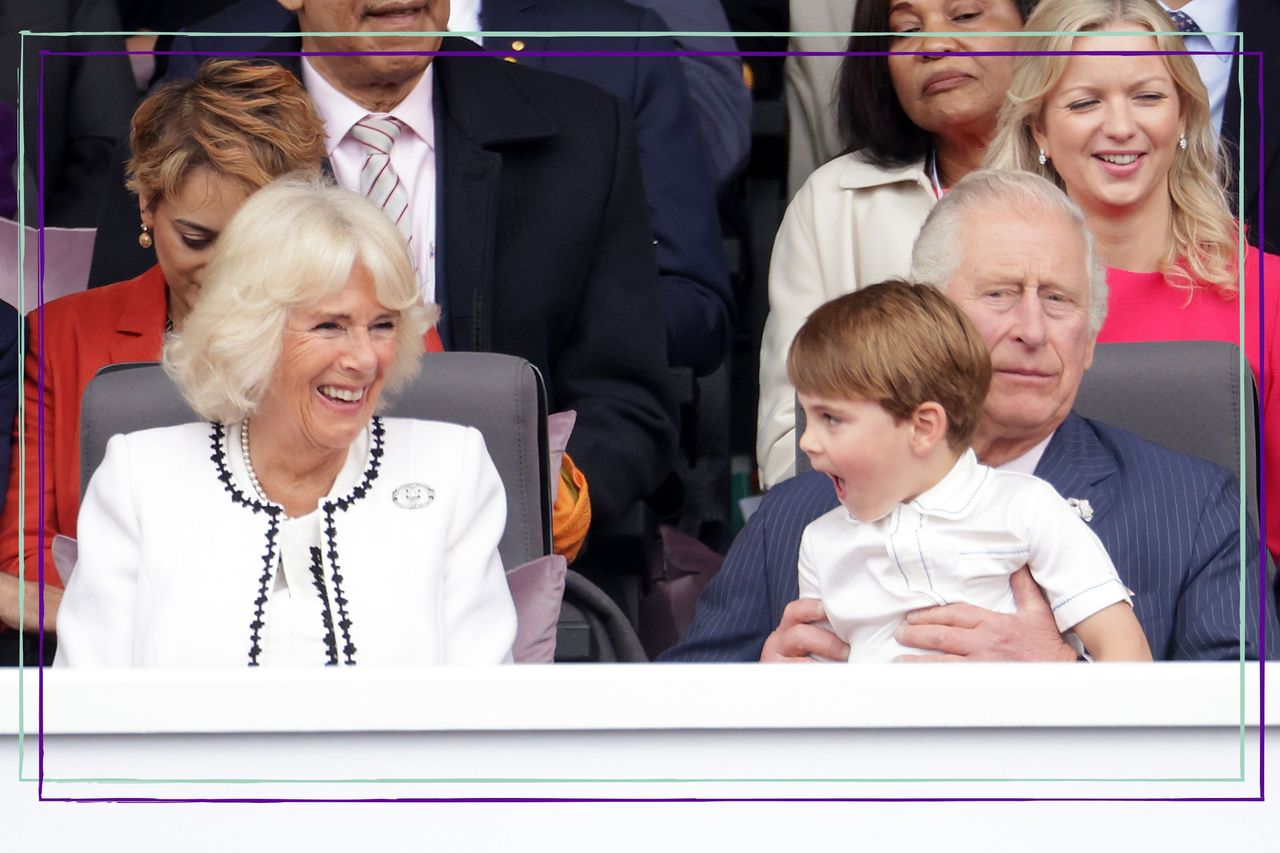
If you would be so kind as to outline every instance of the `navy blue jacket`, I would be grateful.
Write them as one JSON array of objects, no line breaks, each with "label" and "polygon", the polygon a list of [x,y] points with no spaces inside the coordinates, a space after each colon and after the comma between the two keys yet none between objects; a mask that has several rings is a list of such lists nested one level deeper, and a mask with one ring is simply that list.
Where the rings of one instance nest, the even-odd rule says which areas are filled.
[{"label": "navy blue jacket", "polygon": [[[1086,499],[1094,511],[1090,526],[1105,545],[1123,581],[1134,591],[1134,608],[1156,660],[1234,660],[1240,652],[1239,486],[1235,477],[1216,465],[1162,448],[1128,432],[1071,414],[1053,435],[1035,472],[1065,497]],[[779,624],[784,607],[798,597],[797,562],[801,536],[806,525],[838,504],[828,476],[811,472],[774,486],[734,544],[722,568],[700,598],[694,622],[681,643],[659,658],[663,661],[720,662],[757,661],[766,638]],[[1259,572],[1256,535],[1251,529],[1248,541],[1245,652],[1248,659],[1258,659]],[[1266,596],[1268,658],[1274,657],[1278,630],[1270,595]]]},{"label": "navy blue jacket", "polygon": [[[733,302],[717,213],[715,184],[688,84],[678,59],[673,56],[645,57],[625,56],[626,52],[675,51],[670,37],[545,37],[536,33],[561,31],[662,32],[668,30],[658,13],[615,0],[482,0],[481,20],[484,31],[522,33],[518,36],[485,37],[484,46],[524,64],[587,81],[617,96],[632,109],[653,232],[666,319],[668,359],[673,366],[690,368],[702,376],[718,367],[728,349]],[[618,52],[611,56],[540,57],[529,54],[541,51],[587,51]],[[515,41],[523,44],[522,50],[511,49]]]}]

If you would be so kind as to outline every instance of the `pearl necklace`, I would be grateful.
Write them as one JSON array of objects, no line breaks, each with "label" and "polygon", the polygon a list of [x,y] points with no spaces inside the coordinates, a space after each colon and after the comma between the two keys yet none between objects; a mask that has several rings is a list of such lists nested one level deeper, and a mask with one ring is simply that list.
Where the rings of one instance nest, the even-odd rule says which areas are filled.
[{"label": "pearl necklace", "polygon": [[254,491],[263,503],[271,503],[270,499],[266,496],[252,463],[250,455],[249,434],[249,419],[247,418],[241,423],[240,442],[243,460],[247,476]]}]

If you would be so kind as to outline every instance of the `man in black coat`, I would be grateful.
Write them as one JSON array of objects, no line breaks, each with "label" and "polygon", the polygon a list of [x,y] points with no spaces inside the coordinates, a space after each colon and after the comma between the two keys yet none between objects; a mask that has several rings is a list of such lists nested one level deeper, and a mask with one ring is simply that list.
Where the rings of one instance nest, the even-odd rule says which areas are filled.
[{"label": "man in black coat", "polygon": [[[568,450],[589,481],[594,523],[611,523],[630,503],[651,493],[666,475],[675,446],[675,405],[666,362],[666,344],[652,240],[630,118],[617,99],[587,84],[477,55],[466,40],[434,37],[376,37],[376,33],[444,31],[448,0],[283,0],[280,7],[249,3],[230,8],[239,31],[289,33],[285,38],[229,36],[204,38],[190,48],[202,53],[341,52],[370,51],[372,55],[309,57],[301,79],[316,74],[357,108],[378,115],[393,110],[430,70],[435,193],[410,186],[411,216],[435,216],[434,299],[443,310],[441,333],[448,349],[502,352],[528,358],[546,378],[551,410],[574,409],[579,417]],[[104,211],[98,240],[127,262],[125,233],[107,234],[113,223],[135,221],[136,201],[124,197]],[[301,59],[281,55],[278,60],[298,71]],[[170,61],[170,75],[181,73],[178,55]],[[327,38],[321,32],[347,32],[359,35]],[[441,50],[437,56],[398,52]]]}]

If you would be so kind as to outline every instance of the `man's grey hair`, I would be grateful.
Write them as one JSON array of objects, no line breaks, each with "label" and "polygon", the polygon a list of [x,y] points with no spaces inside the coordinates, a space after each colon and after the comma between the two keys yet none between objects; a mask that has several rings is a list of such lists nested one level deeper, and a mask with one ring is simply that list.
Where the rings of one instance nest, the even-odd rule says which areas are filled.
[{"label": "man's grey hair", "polygon": [[1082,211],[1065,193],[1045,178],[1029,172],[982,169],[971,173],[955,184],[930,212],[913,246],[911,280],[945,290],[959,263],[964,247],[960,238],[961,226],[967,216],[980,217],[997,210],[1015,210],[1021,213],[1037,210],[1066,217],[1074,226],[1083,242],[1086,268],[1089,282],[1089,328],[1095,336],[1105,320],[1108,294],[1105,270],[1096,257],[1094,240],[1086,225]]}]

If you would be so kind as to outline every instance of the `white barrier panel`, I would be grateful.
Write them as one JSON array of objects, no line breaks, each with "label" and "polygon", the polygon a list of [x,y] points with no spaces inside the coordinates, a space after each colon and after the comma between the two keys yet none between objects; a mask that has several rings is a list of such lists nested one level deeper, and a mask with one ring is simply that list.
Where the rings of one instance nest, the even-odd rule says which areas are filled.
[{"label": "white barrier panel", "polygon": [[[0,812],[15,850],[249,850],[289,839],[284,849],[411,850],[609,849],[616,850],[791,849],[823,840],[904,850],[1078,850],[1259,851],[1275,849],[1276,797],[1260,803],[1259,667],[1255,664],[1009,665],[919,667],[577,666],[397,671],[211,671],[45,672],[42,758],[37,671],[0,673],[0,723],[10,735],[24,728],[8,783],[0,783]],[[755,798],[874,800],[826,804],[704,802]],[[539,804],[544,799],[678,801],[655,803]],[[1276,771],[1280,739],[1271,734],[1267,762]],[[1267,688],[1269,709],[1280,707],[1280,690]],[[1162,802],[1169,799],[1234,799],[1242,802]],[[963,802],[882,803],[909,798]],[[1159,802],[1093,802],[1105,798]]]},{"label": "white barrier panel", "polygon": [[[1067,797],[1257,797],[1258,673],[1257,664],[995,665],[927,667],[585,666],[379,670],[44,671],[42,726],[39,711],[39,673],[27,670],[23,683],[22,779],[35,780],[43,767],[43,797],[61,799],[326,799],[490,797],[834,797],[838,798]],[[6,684],[9,731],[17,732],[17,674]],[[43,765],[36,748],[43,732]]]}]

